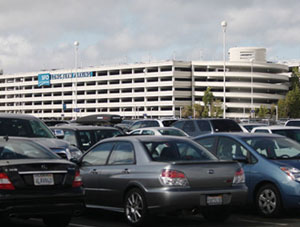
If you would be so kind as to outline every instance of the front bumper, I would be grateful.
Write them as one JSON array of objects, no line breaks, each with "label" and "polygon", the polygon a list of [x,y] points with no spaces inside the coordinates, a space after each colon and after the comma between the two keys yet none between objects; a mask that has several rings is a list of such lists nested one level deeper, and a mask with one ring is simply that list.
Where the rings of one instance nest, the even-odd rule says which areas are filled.
[{"label": "front bumper", "polygon": [[215,205],[209,205],[207,202],[207,196],[222,196],[222,202],[219,206],[227,206],[237,207],[245,205],[247,202],[247,196],[248,190],[245,185],[237,185],[239,186],[232,187],[228,189],[217,190],[213,189],[205,190],[198,190],[187,188],[172,188],[152,189],[147,191],[146,196],[149,211],[156,212],[170,212],[180,210],[187,210],[191,209],[208,207],[212,207]]}]

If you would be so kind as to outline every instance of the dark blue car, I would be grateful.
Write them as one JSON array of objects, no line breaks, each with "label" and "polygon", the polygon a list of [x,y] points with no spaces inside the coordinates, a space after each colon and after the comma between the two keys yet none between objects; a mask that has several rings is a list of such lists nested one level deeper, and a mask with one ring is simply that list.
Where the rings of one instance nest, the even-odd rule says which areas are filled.
[{"label": "dark blue car", "polygon": [[194,140],[201,144],[220,159],[227,160],[235,160],[240,161],[245,173],[246,179],[246,184],[248,187],[248,199],[250,203],[254,204],[261,215],[267,217],[275,217],[280,215],[283,210],[293,208],[300,208],[300,145],[294,141],[283,136],[272,134],[257,133],[253,134],[249,133],[219,133],[215,134],[208,134],[194,138]]}]

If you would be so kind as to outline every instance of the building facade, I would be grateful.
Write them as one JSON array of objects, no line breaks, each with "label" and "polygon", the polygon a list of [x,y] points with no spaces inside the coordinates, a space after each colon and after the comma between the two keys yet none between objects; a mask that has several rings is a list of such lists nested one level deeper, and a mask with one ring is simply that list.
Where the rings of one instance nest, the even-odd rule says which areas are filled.
[{"label": "building facade", "polygon": [[[153,63],[143,63],[62,70],[57,70],[12,74],[4,74],[0,76],[0,112],[11,113],[22,113],[31,114],[41,118],[58,118],[71,119],[97,113],[118,114],[127,118],[144,118],[179,117],[182,108],[187,105],[192,105],[196,103],[203,105],[202,98],[206,89],[210,87],[214,96],[222,102],[226,97],[226,117],[234,118],[249,117],[251,106],[258,108],[263,105],[269,108],[285,95],[289,88],[289,75],[287,66],[280,64],[270,63],[265,60],[265,48],[231,48],[229,52],[230,56],[229,61],[225,61],[225,73],[223,69],[224,61],[169,61]],[[226,91],[224,96],[224,86]]]}]

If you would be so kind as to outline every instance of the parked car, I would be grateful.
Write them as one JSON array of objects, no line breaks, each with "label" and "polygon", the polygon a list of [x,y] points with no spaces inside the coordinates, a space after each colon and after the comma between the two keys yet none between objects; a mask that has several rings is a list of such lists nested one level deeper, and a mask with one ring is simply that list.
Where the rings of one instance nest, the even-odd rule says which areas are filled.
[{"label": "parked car", "polygon": [[194,137],[202,134],[220,132],[241,132],[243,131],[239,124],[233,120],[229,119],[216,119],[210,118],[212,119],[187,119],[179,120],[171,125],[173,127],[179,128],[185,132],[190,136]]},{"label": "parked car", "polygon": [[52,127],[58,125],[68,124],[71,122],[67,121],[61,120],[47,119],[49,120],[43,120],[43,121],[48,127]]},{"label": "parked car", "polygon": [[254,133],[271,133],[282,135],[287,137],[291,139],[296,141],[296,142],[300,143],[300,129],[299,127],[285,126],[281,126],[276,125],[272,126],[269,126],[253,128],[251,132]]},{"label": "parked car", "polygon": [[287,120],[284,125],[287,126],[293,126],[300,127],[300,119],[290,119],[292,120]]},{"label": "parked car", "polygon": [[81,157],[82,153],[78,148],[65,141],[57,139],[50,129],[44,124],[42,120],[30,115],[20,114],[0,114],[0,136],[9,136],[24,137],[35,138],[35,141],[40,144],[47,147],[61,156],[67,159],[76,158]]},{"label": "parked car", "polygon": [[106,139],[98,143],[85,153],[78,162],[86,192],[86,207],[91,208],[98,208],[124,212],[126,220],[132,225],[137,226],[143,224],[150,214],[161,214],[184,210],[195,211],[199,210],[209,220],[225,220],[229,215],[230,207],[236,205],[243,205],[247,196],[247,188],[244,183],[244,172],[238,163],[231,161],[220,161],[203,147],[187,138],[170,136],[125,136]]},{"label": "parked car", "polygon": [[23,217],[27,218],[34,217],[42,218],[45,224],[50,227],[58,226],[62,227],[67,226],[72,216],[83,211],[85,206],[84,199],[84,193],[80,173],[78,167],[73,163],[62,159],[50,150],[34,141],[36,139],[5,136],[0,138],[0,206],[1,226],[9,226],[9,216]]},{"label": "parked car", "polygon": [[161,135],[178,136],[186,136],[186,137],[190,136],[183,131],[177,128],[173,127],[151,127],[149,128],[143,128],[134,130],[129,133],[129,135]]},{"label": "parked car", "polygon": [[219,134],[209,134],[196,137],[194,140],[206,148],[220,159],[225,160],[239,160],[245,172],[247,186],[249,191],[248,200],[249,204],[254,204],[260,215],[267,217],[275,217],[281,215],[284,209],[299,209],[300,205],[299,201],[300,195],[299,186],[300,188],[300,145],[289,138],[274,134],[258,133],[221,133]]},{"label": "parked car", "polygon": [[55,127],[51,127],[51,128],[58,137],[65,140],[71,144],[77,147],[83,152],[87,151],[91,146],[103,139],[107,138],[124,134],[123,132],[122,132],[118,129],[113,127],[95,126],[76,125],[68,124],[69,125],[64,125]]},{"label": "parked car", "polygon": [[172,124],[178,120],[174,118],[167,118],[165,119],[148,119],[138,120],[131,124],[127,131],[129,132],[136,129],[140,128],[153,127],[168,127]]}]

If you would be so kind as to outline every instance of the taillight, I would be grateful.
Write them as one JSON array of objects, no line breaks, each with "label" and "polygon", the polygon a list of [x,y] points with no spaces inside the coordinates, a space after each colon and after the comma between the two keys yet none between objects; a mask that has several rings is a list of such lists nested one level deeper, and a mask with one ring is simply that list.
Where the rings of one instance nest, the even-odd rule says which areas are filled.
[{"label": "taillight", "polygon": [[15,190],[15,187],[14,186],[9,179],[6,173],[0,173],[0,189],[3,190]]},{"label": "taillight", "polygon": [[72,184],[72,187],[79,187],[83,185],[81,175],[80,177],[80,172],[78,171],[76,171],[74,180]]},{"label": "taillight", "polygon": [[163,169],[161,174],[160,177],[162,184],[168,186],[188,186],[189,184],[187,179],[184,173],[176,170]]},{"label": "taillight", "polygon": [[244,172],[242,168],[238,169],[235,173],[233,180],[233,184],[240,184],[245,183],[245,177]]}]

